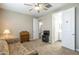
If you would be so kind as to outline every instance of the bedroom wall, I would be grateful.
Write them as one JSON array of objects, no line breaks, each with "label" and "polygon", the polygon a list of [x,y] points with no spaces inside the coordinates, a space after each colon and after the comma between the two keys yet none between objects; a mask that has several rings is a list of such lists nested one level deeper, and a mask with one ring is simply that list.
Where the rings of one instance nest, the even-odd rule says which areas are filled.
[{"label": "bedroom wall", "polygon": [[10,29],[11,33],[15,35],[19,38],[19,33],[22,31],[28,31],[30,34],[30,38],[32,38],[32,23],[33,17],[29,15],[22,14],[15,12],[6,10],[0,9],[0,33],[4,32],[3,31],[3,30],[8,29]]}]

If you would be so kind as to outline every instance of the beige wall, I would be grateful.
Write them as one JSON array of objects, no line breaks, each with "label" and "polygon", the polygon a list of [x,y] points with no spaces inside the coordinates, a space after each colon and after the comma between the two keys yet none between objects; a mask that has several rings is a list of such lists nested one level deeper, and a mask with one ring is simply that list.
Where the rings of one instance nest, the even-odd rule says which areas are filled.
[{"label": "beige wall", "polygon": [[5,10],[0,9],[0,33],[2,33],[4,29],[10,29],[12,34],[16,35],[19,39],[19,33],[22,31],[26,31],[30,32],[30,36],[32,37],[32,23],[33,17],[29,15],[26,15],[15,12],[11,11]]}]

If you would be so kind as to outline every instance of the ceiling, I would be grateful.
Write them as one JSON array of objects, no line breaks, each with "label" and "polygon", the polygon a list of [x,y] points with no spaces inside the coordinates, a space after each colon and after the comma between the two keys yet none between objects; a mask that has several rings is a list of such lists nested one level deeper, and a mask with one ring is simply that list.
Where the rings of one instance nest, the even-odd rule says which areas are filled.
[{"label": "ceiling", "polygon": [[[24,3],[1,3],[0,5],[0,9],[1,8],[13,11],[25,14],[31,15],[35,17],[39,17],[48,13],[57,9],[58,8],[63,6],[67,4],[65,3],[49,3],[54,7],[52,7],[45,11],[43,11],[39,13],[34,10],[30,11],[28,10],[32,8],[32,6],[28,6],[23,4]],[[34,3],[29,3],[30,5],[34,5]]]}]

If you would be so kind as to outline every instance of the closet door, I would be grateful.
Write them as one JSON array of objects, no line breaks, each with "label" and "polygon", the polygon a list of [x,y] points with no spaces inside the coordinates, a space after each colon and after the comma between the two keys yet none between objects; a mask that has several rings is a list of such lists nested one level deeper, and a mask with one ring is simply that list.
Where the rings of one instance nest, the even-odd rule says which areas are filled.
[{"label": "closet door", "polygon": [[68,9],[64,11],[63,12],[63,21],[62,24],[63,22],[62,27],[62,44],[63,46],[72,50],[75,50],[75,8],[71,8],[69,9]]}]

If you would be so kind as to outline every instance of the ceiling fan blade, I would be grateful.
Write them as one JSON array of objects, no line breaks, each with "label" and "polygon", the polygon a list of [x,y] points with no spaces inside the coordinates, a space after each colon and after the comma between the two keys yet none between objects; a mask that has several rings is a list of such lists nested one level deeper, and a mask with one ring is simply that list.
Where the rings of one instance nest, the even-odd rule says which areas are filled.
[{"label": "ceiling fan blade", "polygon": [[37,5],[39,6],[39,2]]},{"label": "ceiling fan blade", "polygon": [[42,6],[41,10],[48,10],[48,8],[44,6]]},{"label": "ceiling fan blade", "polygon": [[37,3],[34,3],[34,6],[37,6]]},{"label": "ceiling fan blade", "polygon": [[24,5],[31,6],[33,5],[28,4],[24,4]]},{"label": "ceiling fan blade", "polygon": [[53,7],[51,4],[47,3],[45,5],[46,8],[50,8]]},{"label": "ceiling fan blade", "polygon": [[36,5],[40,7],[42,4],[43,3],[39,3]]},{"label": "ceiling fan blade", "polygon": [[29,11],[32,11],[34,9],[29,9]]},{"label": "ceiling fan blade", "polygon": [[40,13],[39,9],[37,12]]},{"label": "ceiling fan blade", "polygon": [[45,10],[49,10],[47,8],[43,8]]},{"label": "ceiling fan blade", "polygon": [[34,5],[39,7],[39,3],[34,3],[36,4]]},{"label": "ceiling fan blade", "polygon": [[33,3],[36,5],[38,5],[38,3]]}]

